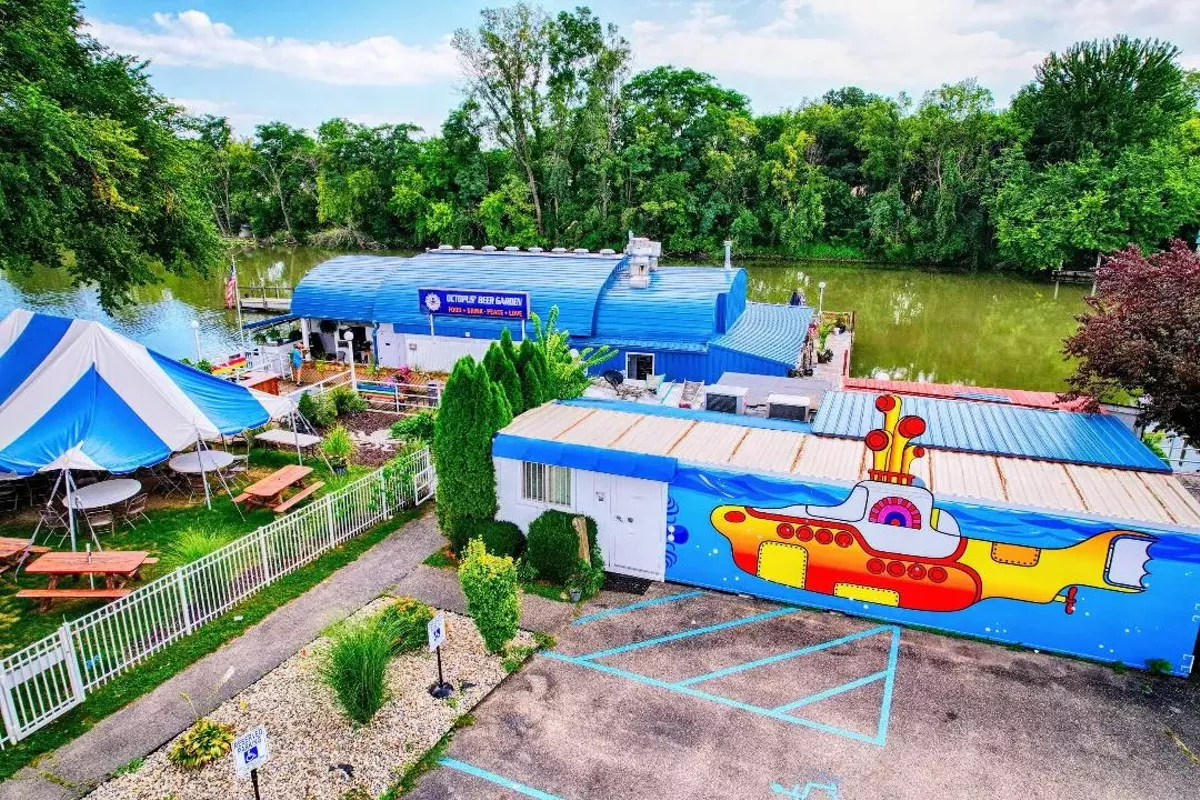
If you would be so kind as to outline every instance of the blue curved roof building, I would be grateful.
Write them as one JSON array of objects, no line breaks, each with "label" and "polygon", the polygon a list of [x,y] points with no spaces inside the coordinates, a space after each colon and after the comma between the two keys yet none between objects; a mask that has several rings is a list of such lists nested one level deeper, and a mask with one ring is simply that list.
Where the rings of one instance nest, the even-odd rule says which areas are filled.
[{"label": "blue curved roof building", "polygon": [[[421,292],[430,289],[527,294],[529,309],[543,319],[557,306],[559,330],[568,330],[572,344],[580,349],[608,344],[618,352],[599,369],[617,369],[634,377],[658,373],[672,380],[702,380],[713,384],[726,370],[785,376],[799,363],[814,313],[810,307],[750,303],[747,299],[747,276],[743,269],[708,267],[662,267],[650,272],[648,282],[631,281],[631,258],[623,254],[521,252],[436,249],[410,258],[383,256],[340,256],[318,265],[301,280],[293,293],[292,314],[310,321],[329,320],[363,328],[380,364],[445,369],[464,354],[478,355],[508,327],[518,341],[523,333],[521,321],[432,315],[421,305]],[[325,349],[338,346],[331,335]]]}]

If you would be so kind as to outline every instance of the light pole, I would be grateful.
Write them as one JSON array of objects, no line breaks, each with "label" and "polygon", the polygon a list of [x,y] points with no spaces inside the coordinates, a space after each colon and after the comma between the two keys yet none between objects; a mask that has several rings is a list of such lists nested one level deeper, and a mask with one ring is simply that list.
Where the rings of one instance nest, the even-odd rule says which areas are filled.
[{"label": "light pole", "polygon": [[819,303],[818,316],[819,320],[823,313],[823,307],[824,293],[826,286],[825,280],[818,283],[819,293]]},{"label": "light pole", "polygon": [[354,332],[351,330],[345,330],[342,335],[343,340],[347,343],[349,354],[349,367],[351,374],[351,385],[357,391],[357,386],[355,370],[354,343]]},{"label": "light pole", "polygon": [[201,350],[199,334],[200,322],[197,320],[193,319],[190,324],[192,329],[194,344],[196,355],[197,364],[203,360]]}]

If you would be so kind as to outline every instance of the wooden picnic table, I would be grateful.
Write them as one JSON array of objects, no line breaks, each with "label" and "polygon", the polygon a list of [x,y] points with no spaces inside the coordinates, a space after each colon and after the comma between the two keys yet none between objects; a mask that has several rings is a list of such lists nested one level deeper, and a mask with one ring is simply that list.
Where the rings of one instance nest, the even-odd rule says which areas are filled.
[{"label": "wooden picnic table", "polygon": [[45,574],[49,576],[48,589],[56,590],[59,579],[66,576],[104,575],[107,589],[121,589],[128,580],[138,578],[139,569],[149,560],[149,553],[144,551],[109,551],[92,552],[52,552],[44,554],[24,567],[27,574]]},{"label": "wooden picnic table", "polygon": [[26,557],[26,554],[39,554],[49,552],[49,547],[32,546],[30,541],[22,538],[0,537],[0,573],[14,566],[18,566],[22,558]]},{"label": "wooden picnic table", "polygon": [[287,465],[268,476],[245,488],[238,499],[244,499],[253,505],[273,506],[281,502],[283,492],[293,485],[302,485],[307,478],[313,471],[311,467],[299,465]]}]

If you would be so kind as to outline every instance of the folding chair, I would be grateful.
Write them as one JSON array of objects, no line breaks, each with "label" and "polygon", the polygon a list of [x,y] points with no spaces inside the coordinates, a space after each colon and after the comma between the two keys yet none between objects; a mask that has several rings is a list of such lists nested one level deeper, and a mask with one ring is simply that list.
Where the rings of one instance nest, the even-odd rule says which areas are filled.
[{"label": "folding chair", "polygon": [[128,525],[132,528],[136,528],[134,521],[135,518],[141,518],[149,523],[149,519],[145,513],[149,495],[146,493],[142,493],[126,501],[121,513],[121,522]]}]

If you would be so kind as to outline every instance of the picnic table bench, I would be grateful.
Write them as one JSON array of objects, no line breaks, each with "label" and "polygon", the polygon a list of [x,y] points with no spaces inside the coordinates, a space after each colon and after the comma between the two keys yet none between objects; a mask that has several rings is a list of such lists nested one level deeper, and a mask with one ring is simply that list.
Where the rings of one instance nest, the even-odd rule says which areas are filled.
[{"label": "picnic table bench", "polygon": [[[25,569],[26,574],[47,574],[49,579],[46,589],[25,589],[16,593],[17,597],[39,600],[40,610],[47,611],[54,600],[75,599],[118,599],[132,591],[124,587],[127,581],[140,578],[139,571],[144,565],[157,563],[159,559],[151,557],[144,551],[103,551],[86,553],[74,552],[48,552],[29,564]],[[76,587],[59,589],[58,584],[63,577],[81,577],[87,575],[104,575],[106,586],[102,589]]]},{"label": "picnic table bench", "polygon": [[112,588],[96,589],[82,588],[48,589],[27,589],[18,591],[15,596],[19,598],[39,600],[39,610],[44,612],[49,610],[54,600],[115,600],[130,594],[133,590],[125,588]]},{"label": "picnic table bench", "polygon": [[42,546],[33,546],[29,540],[9,537],[0,537],[0,574],[15,566],[19,566],[22,561],[32,555],[39,555],[49,552],[50,548]]},{"label": "picnic table bench", "polygon": [[325,484],[319,481],[303,488],[286,501],[283,496],[284,492],[293,486],[303,486],[305,480],[314,470],[310,467],[299,465],[288,465],[244,489],[242,494],[234,498],[234,502],[264,507],[272,507],[276,513],[284,513],[295,505],[309,497]]}]

